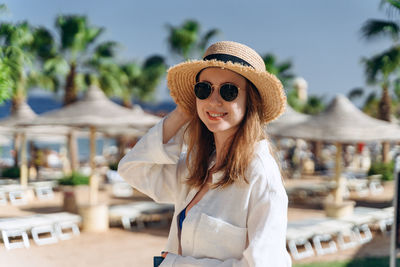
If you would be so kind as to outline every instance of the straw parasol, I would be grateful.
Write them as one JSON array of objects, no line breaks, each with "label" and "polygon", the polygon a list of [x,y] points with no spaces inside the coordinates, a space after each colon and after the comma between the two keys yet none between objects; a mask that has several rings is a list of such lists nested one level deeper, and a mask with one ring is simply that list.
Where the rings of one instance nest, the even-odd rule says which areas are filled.
[{"label": "straw parasol", "polygon": [[370,117],[361,111],[356,107],[344,95],[338,95],[330,104],[325,112],[311,117],[305,121],[285,128],[277,135],[285,137],[293,137],[317,141],[339,142],[344,143],[362,142],[383,141],[392,141],[400,139],[399,131],[400,127],[390,123]]},{"label": "straw parasol", "polygon": [[27,153],[26,144],[26,138],[37,141],[54,142],[59,143],[65,141],[64,135],[70,130],[66,127],[60,126],[55,127],[43,126],[18,127],[19,125],[30,122],[38,116],[24,100],[12,114],[4,119],[0,120],[1,132],[6,135],[14,135],[14,148],[21,161],[21,171],[20,182],[22,186],[26,186],[28,181]]},{"label": "straw parasol", "polygon": [[157,123],[161,118],[144,112],[140,107],[129,109],[121,106],[108,99],[99,87],[91,85],[83,99],[58,110],[46,112],[39,116],[30,123],[33,125],[63,125],[81,127],[90,127],[90,165],[92,170],[92,174],[90,180],[90,204],[97,204],[98,179],[94,173],[95,167],[94,159],[95,153],[95,131],[110,128],[109,132],[116,133],[119,129],[125,133],[131,129],[134,131],[147,129]]},{"label": "straw parasol", "polygon": [[323,113],[309,117],[306,121],[284,128],[280,131],[279,136],[286,137],[298,138],[316,141],[323,141],[335,143],[337,148],[336,159],[335,178],[337,185],[334,195],[334,202],[326,205],[328,215],[336,217],[352,212],[353,204],[343,202],[341,189],[344,181],[341,178],[341,155],[343,143],[383,141],[389,141],[400,140],[400,128],[396,125],[370,117],[362,112],[356,107],[343,95],[338,95]]},{"label": "straw parasol", "polygon": [[279,134],[282,130],[283,128],[302,122],[306,121],[309,117],[309,115],[307,115],[300,113],[296,111],[291,107],[287,104],[285,111],[279,118],[269,123],[266,127],[266,131],[267,133],[272,135],[279,136]]},{"label": "straw parasol", "polygon": [[106,97],[102,90],[95,86],[89,87],[87,92],[83,99],[58,110],[44,113],[34,120],[31,124],[64,125],[82,127],[98,127],[123,126],[143,128],[150,127],[157,123],[161,119],[158,117],[144,112],[140,107],[136,106],[132,109],[125,108],[113,102]]},{"label": "straw parasol", "polygon": [[95,162],[94,160],[96,152],[95,139],[97,130],[108,129],[112,128],[114,133],[119,130],[126,132],[127,128],[143,130],[149,128],[158,122],[161,118],[146,113],[138,107],[131,109],[125,108],[113,102],[107,98],[101,89],[96,86],[92,85],[88,89],[83,99],[55,111],[46,112],[39,116],[30,123],[32,125],[61,125],[72,126],[90,129],[90,159],[89,159],[91,171],[89,186],[89,204],[79,207],[80,213],[83,218],[83,228],[88,231],[106,231],[108,228],[108,206],[103,204],[98,203],[98,198],[99,178],[95,171]]}]

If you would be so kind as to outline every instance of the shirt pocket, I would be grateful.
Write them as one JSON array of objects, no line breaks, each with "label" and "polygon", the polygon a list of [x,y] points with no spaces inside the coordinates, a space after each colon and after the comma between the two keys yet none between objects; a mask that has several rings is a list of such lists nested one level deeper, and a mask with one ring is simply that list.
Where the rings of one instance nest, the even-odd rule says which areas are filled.
[{"label": "shirt pocket", "polygon": [[193,256],[197,258],[213,258],[221,260],[232,258],[240,259],[241,258],[246,245],[246,240],[247,228],[243,228],[236,226],[217,218],[212,217],[202,213],[197,227],[194,234],[194,243]]}]

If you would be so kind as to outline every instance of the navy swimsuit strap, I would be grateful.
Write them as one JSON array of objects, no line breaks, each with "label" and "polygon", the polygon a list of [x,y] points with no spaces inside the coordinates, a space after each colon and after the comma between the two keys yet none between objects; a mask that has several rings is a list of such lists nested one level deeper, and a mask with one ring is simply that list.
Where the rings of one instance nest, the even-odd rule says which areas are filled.
[{"label": "navy swimsuit strap", "polygon": [[182,229],[182,225],[184,220],[186,216],[186,207],[184,210],[183,209],[179,215],[179,228]]}]

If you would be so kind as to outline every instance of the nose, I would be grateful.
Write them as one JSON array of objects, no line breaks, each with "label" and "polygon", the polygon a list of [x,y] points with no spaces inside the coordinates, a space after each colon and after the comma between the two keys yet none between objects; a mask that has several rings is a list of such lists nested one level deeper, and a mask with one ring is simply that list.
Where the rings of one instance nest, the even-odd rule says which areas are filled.
[{"label": "nose", "polygon": [[222,99],[219,93],[219,87],[218,87],[214,85],[212,87],[213,89],[211,94],[208,99],[211,104],[218,105],[218,106],[222,105]]}]

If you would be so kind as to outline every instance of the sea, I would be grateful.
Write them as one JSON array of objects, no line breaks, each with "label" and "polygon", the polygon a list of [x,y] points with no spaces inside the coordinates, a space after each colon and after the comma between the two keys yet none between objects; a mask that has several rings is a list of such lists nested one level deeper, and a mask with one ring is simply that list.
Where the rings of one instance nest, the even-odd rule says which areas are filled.
[{"label": "sea", "polygon": [[[40,95],[28,96],[27,102],[34,112],[39,115],[46,112],[62,108],[62,101],[55,97]],[[157,114],[158,113],[167,113],[171,111],[175,108],[175,103],[168,101],[153,103],[144,103],[136,101],[133,101],[133,103],[141,106],[145,111]],[[115,148],[116,143],[114,139],[108,138],[97,138],[96,143],[96,148],[97,156],[107,152],[106,150]],[[89,157],[89,138],[81,137],[77,139],[78,145],[78,153],[80,161],[87,161]],[[0,154],[1,160],[5,163],[12,164],[12,158],[11,153],[13,148],[12,146],[12,141],[11,143],[0,147]],[[41,149],[47,149],[55,151],[59,153],[64,144],[39,141],[34,141],[35,146]],[[7,118],[10,114],[10,108],[11,104],[10,101],[6,101],[0,104],[0,120]],[[112,99],[113,102],[120,104],[119,99]]]}]

